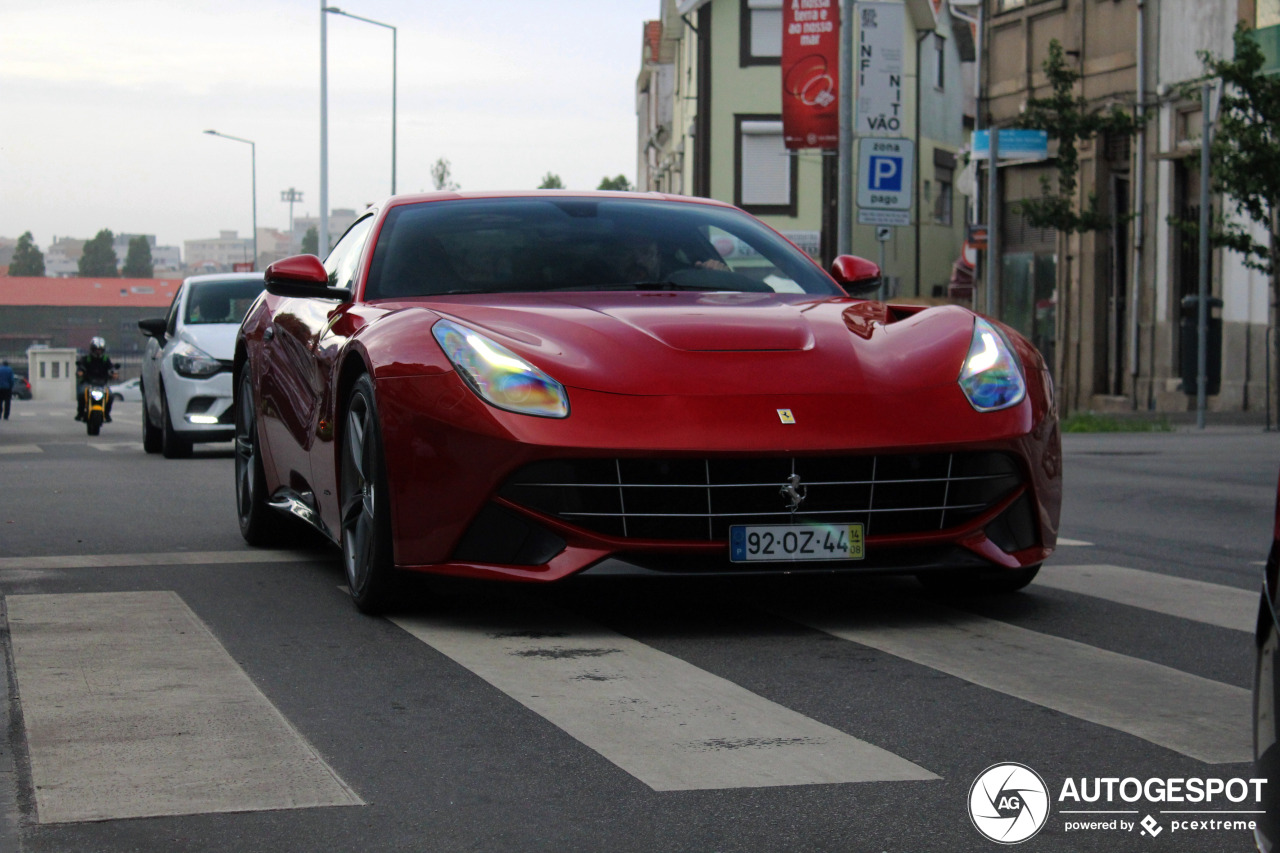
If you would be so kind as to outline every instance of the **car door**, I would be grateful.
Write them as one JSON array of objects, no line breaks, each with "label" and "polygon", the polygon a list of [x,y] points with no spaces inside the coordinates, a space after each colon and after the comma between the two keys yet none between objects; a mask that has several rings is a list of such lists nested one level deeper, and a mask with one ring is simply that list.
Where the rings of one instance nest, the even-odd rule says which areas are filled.
[{"label": "car door", "polygon": [[[262,343],[263,393],[267,399],[261,428],[267,432],[275,467],[286,474],[289,485],[306,499],[313,488],[308,454],[320,431],[321,405],[326,393],[328,370],[319,343],[343,308],[331,298],[286,297],[280,299]],[[333,286],[350,287],[373,219],[370,214],[352,225],[335,246],[324,264]]]}]

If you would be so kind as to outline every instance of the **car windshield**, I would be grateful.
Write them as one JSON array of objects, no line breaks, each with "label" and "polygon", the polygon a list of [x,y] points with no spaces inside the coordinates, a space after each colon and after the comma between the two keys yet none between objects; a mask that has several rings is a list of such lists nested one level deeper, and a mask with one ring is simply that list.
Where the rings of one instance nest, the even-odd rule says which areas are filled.
[{"label": "car windshield", "polygon": [[197,282],[187,285],[190,289],[187,298],[184,323],[189,324],[240,323],[248,309],[264,288],[262,278],[255,279]]},{"label": "car windshield", "polygon": [[841,293],[809,258],[777,234],[742,212],[711,205],[638,199],[563,198],[466,199],[398,206],[389,211],[378,237],[364,298],[370,299],[474,293],[616,290],[671,290],[765,292],[831,295]]}]

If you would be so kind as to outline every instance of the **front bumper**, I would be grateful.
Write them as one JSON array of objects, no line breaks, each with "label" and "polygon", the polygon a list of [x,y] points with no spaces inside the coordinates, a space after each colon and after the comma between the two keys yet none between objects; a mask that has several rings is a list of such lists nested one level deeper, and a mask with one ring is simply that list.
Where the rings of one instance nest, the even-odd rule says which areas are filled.
[{"label": "front bumper", "polygon": [[[834,571],[913,573],[922,571],[1015,569],[1043,562],[1055,547],[1061,494],[1061,450],[1055,416],[1030,401],[1001,413],[974,413],[957,388],[938,388],[936,393],[875,399],[843,394],[790,397],[634,397],[573,390],[574,414],[563,421],[514,415],[484,406],[453,374],[378,381],[378,401],[387,453],[396,564],[399,568],[440,574],[528,581],[555,581],[579,572],[691,574]],[[591,460],[588,465],[628,460],[650,464],[657,459],[689,462],[802,459],[817,461],[875,456],[882,458],[933,457],[982,453],[1007,459],[1012,475],[976,509],[926,524],[869,525],[865,560],[806,563],[731,563],[723,530],[668,538],[656,530],[612,530],[510,488],[522,469],[552,460]],[[798,424],[781,424],[776,409],[793,409]],[[826,517],[826,521],[859,521],[851,516]],[[762,484],[776,493],[780,482]]]},{"label": "front bumper", "polygon": [[205,378],[189,378],[181,376],[167,364],[164,371],[164,388],[175,431],[187,440],[195,442],[209,442],[230,440],[234,435],[233,392],[233,376],[226,370]]}]

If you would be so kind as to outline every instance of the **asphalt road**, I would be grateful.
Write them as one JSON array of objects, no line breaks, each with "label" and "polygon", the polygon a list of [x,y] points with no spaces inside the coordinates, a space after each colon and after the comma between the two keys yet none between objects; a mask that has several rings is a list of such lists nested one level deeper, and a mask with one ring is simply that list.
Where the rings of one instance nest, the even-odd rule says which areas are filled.
[{"label": "asphalt road", "polygon": [[66,406],[18,401],[0,430],[0,632],[9,701],[0,708],[0,850],[45,851],[991,851],[1002,847],[980,835],[967,806],[974,781],[993,764],[1016,761],[1036,771],[1047,787],[1045,827],[1020,850],[1251,850],[1251,832],[1178,826],[1174,822],[1248,820],[1254,802],[1074,801],[1063,792],[1098,779],[1248,779],[1255,595],[1273,524],[1280,436],[1244,426],[1167,434],[1067,436],[1063,546],[1026,592],[1001,598],[937,599],[902,579],[658,582],[603,579],[550,588],[424,583],[392,618],[361,617],[346,597],[335,552],[314,542],[285,553],[248,549],[235,528],[230,444],[199,446],[192,460],[167,460],[142,453],[139,404],[117,404],[115,421],[91,440]]}]

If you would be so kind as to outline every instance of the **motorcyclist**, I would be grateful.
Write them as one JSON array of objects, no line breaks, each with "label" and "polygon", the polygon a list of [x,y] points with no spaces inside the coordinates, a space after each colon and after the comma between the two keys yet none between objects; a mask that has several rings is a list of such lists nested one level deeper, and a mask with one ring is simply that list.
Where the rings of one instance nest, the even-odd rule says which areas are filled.
[{"label": "motorcyclist", "polygon": [[[76,371],[77,389],[76,393],[77,411],[75,419],[79,421],[86,421],[85,400],[85,390],[91,384],[105,385],[117,376],[116,366],[106,355],[106,340],[100,336],[96,336],[91,339],[89,354],[78,359],[76,363]],[[113,396],[108,392],[105,402],[104,413],[104,422],[111,422],[111,411]]]}]

